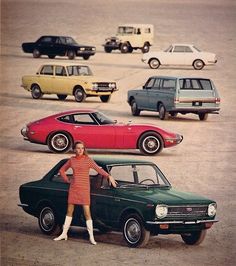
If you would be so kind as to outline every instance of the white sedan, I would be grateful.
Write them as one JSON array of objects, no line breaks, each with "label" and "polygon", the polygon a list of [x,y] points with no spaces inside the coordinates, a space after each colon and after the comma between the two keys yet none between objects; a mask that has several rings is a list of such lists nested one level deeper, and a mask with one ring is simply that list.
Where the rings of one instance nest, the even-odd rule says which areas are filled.
[{"label": "white sedan", "polygon": [[216,55],[213,53],[206,52],[199,50],[196,46],[189,44],[171,44],[166,50],[157,52],[149,52],[144,54],[142,58],[142,62],[149,64],[150,68],[155,69],[159,68],[160,65],[178,65],[193,66],[193,68],[197,70],[201,70],[205,65],[214,65],[217,61]]}]

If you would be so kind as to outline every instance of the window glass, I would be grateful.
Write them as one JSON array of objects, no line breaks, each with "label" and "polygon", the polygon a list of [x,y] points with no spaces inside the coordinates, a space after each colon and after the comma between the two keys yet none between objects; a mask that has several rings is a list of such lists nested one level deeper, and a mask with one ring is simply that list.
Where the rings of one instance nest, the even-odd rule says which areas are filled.
[{"label": "window glass", "polygon": [[199,81],[201,85],[204,90],[212,90],[212,86],[210,80],[204,79],[200,79]]},{"label": "window glass", "polygon": [[175,46],[173,52],[185,52],[185,46]]},{"label": "window glass", "polygon": [[195,46],[192,47],[197,50],[199,52],[201,52],[201,50]]},{"label": "window glass", "polygon": [[87,76],[92,75],[92,73],[89,67],[87,66],[79,66],[76,65],[72,66],[67,66],[67,69],[69,76]]},{"label": "window glass", "polygon": [[185,46],[185,52],[193,52],[191,48],[189,46]]},{"label": "window glass", "polygon": [[[61,183],[65,183],[64,179],[63,178],[60,174],[59,172],[52,177],[52,181]],[[66,172],[67,177],[68,175],[69,180],[73,178],[73,172],[72,168],[69,168]]]},{"label": "window glass", "polygon": [[100,112],[97,112],[93,113],[93,115],[97,122],[102,125],[109,124],[115,124],[115,121],[112,120],[104,115],[104,114]]},{"label": "window glass", "polygon": [[172,52],[173,47],[171,46],[170,46],[165,50],[163,51],[165,52]]},{"label": "window glass", "polygon": [[146,33],[151,33],[151,29],[149,28],[145,28],[144,31]]},{"label": "window glass", "polygon": [[60,76],[66,76],[66,72],[65,67],[61,66],[56,66],[55,75]]},{"label": "window glass", "polygon": [[72,117],[69,115],[64,116],[57,119],[63,122],[70,123],[74,122],[72,121]]},{"label": "window glass", "polygon": [[146,88],[150,88],[153,87],[155,80],[155,78],[152,78],[148,80],[145,86]]},{"label": "window glass", "polygon": [[44,66],[41,70],[40,74],[47,75],[53,75],[53,66],[49,65],[45,65],[47,66]]},{"label": "window glass", "polygon": [[162,176],[161,172],[159,172],[157,168],[152,165],[147,165],[143,164],[141,165],[137,164],[133,164],[131,165],[123,165],[113,166],[110,171],[111,174],[119,184],[120,185],[132,185],[136,184],[153,185],[166,185],[168,184],[166,180],[162,178]]},{"label": "window glass", "polygon": [[169,90],[174,90],[176,85],[176,80],[172,79],[163,79],[162,85],[162,89]]},{"label": "window glass", "polygon": [[44,36],[41,40],[41,42],[47,42],[45,43],[49,42],[52,42],[52,37],[46,36],[45,38]]},{"label": "window glass", "polygon": [[160,79],[155,79],[152,89],[156,90],[159,89],[160,85]]},{"label": "window glass", "polygon": [[79,124],[91,125],[95,125],[96,124],[95,122],[89,114],[75,114],[73,115],[74,121],[74,123]]},{"label": "window glass", "polygon": [[118,27],[118,34],[132,34],[134,32],[134,28],[132,27]]}]

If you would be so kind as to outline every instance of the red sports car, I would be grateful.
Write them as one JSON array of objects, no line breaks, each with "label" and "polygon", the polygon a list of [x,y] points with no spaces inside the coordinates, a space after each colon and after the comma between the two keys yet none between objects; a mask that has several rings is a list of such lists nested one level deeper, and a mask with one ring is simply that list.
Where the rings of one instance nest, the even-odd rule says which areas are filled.
[{"label": "red sports car", "polygon": [[160,152],[164,147],[167,148],[178,144],[182,141],[183,137],[178,134],[166,131],[154,125],[142,124],[135,124],[129,123],[125,124],[112,120],[97,110],[86,109],[79,109],[77,110],[67,111],[46,117],[28,124],[21,131],[22,136],[23,134],[25,140],[29,140],[30,142],[48,145],[50,150],[57,153],[61,153],[69,151],[75,141],[80,140],[84,142],[87,148],[94,149],[139,149],[144,155],[154,155]]}]

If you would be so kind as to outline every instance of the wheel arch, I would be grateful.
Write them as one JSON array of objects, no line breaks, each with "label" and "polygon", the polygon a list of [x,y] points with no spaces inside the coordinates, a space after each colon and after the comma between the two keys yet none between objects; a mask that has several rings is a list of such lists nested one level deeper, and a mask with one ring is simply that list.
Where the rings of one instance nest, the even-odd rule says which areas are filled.
[{"label": "wheel arch", "polygon": [[137,140],[136,147],[136,149],[139,149],[139,142],[142,136],[147,133],[154,134],[159,136],[163,143],[164,146],[164,142],[165,143],[163,138],[161,134],[153,130],[147,130],[143,132],[139,135],[139,136]]},{"label": "wheel arch", "polygon": [[58,214],[56,210],[56,208],[52,201],[51,201],[48,199],[43,199],[41,200],[37,203],[35,208],[37,217],[39,217],[40,213],[40,211],[43,209],[41,208],[47,207],[51,207],[55,212],[57,216]]},{"label": "wheel arch", "polygon": [[51,132],[47,135],[46,142],[47,146],[48,145],[49,140],[52,135],[56,133],[63,133],[69,136],[67,137],[70,137],[72,142],[72,147],[74,143],[74,139],[72,135],[68,131],[64,130],[56,130]]},{"label": "wheel arch", "polygon": [[121,49],[121,47],[123,44],[127,44],[128,46],[133,47],[129,41],[123,41],[125,42],[121,42],[119,45],[119,49]]},{"label": "wheel arch", "polygon": [[159,61],[160,65],[162,64],[160,59],[156,57],[151,57],[148,61],[148,65],[151,61],[152,60],[154,59]]},{"label": "wheel arch", "polygon": [[196,58],[193,60],[192,67],[196,61],[199,60],[203,62],[203,63],[205,67],[205,63],[204,59],[200,58]]},{"label": "wheel arch", "polygon": [[144,218],[142,214],[137,208],[133,207],[128,207],[130,208],[125,208],[127,209],[123,210],[119,218],[119,223],[120,227],[121,227],[126,216],[130,215],[131,214],[137,214],[142,220],[144,223]]},{"label": "wheel arch", "polygon": [[86,95],[85,89],[82,87],[82,86],[77,84],[77,86],[76,84],[73,88],[73,92],[72,92],[74,96],[76,89],[82,89]]},{"label": "wheel arch", "polygon": [[32,91],[32,87],[35,85],[39,86],[39,87],[42,92],[40,84],[36,82],[35,82],[31,84],[30,87],[30,91]]},{"label": "wheel arch", "polygon": [[135,98],[134,96],[130,96],[128,100],[129,105],[131,105],[131,102],[136,99]]}]

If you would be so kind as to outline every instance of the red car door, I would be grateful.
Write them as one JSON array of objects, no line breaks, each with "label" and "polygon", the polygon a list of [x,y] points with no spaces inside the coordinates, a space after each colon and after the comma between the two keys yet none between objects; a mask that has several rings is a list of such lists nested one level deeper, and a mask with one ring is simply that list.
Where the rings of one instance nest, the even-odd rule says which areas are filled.
[{"label": "red car door", "polygon": [[99,148],[104,149],[104,148],[108,149],[112,149],[116,148],[116,143],[115,128],[114,130],[115,125],[90,125],[74,124],[73,127],[74,127],[73,136],[75,141],[80,140],[84,142],[87,148],[95,148],[95,149]]}]

